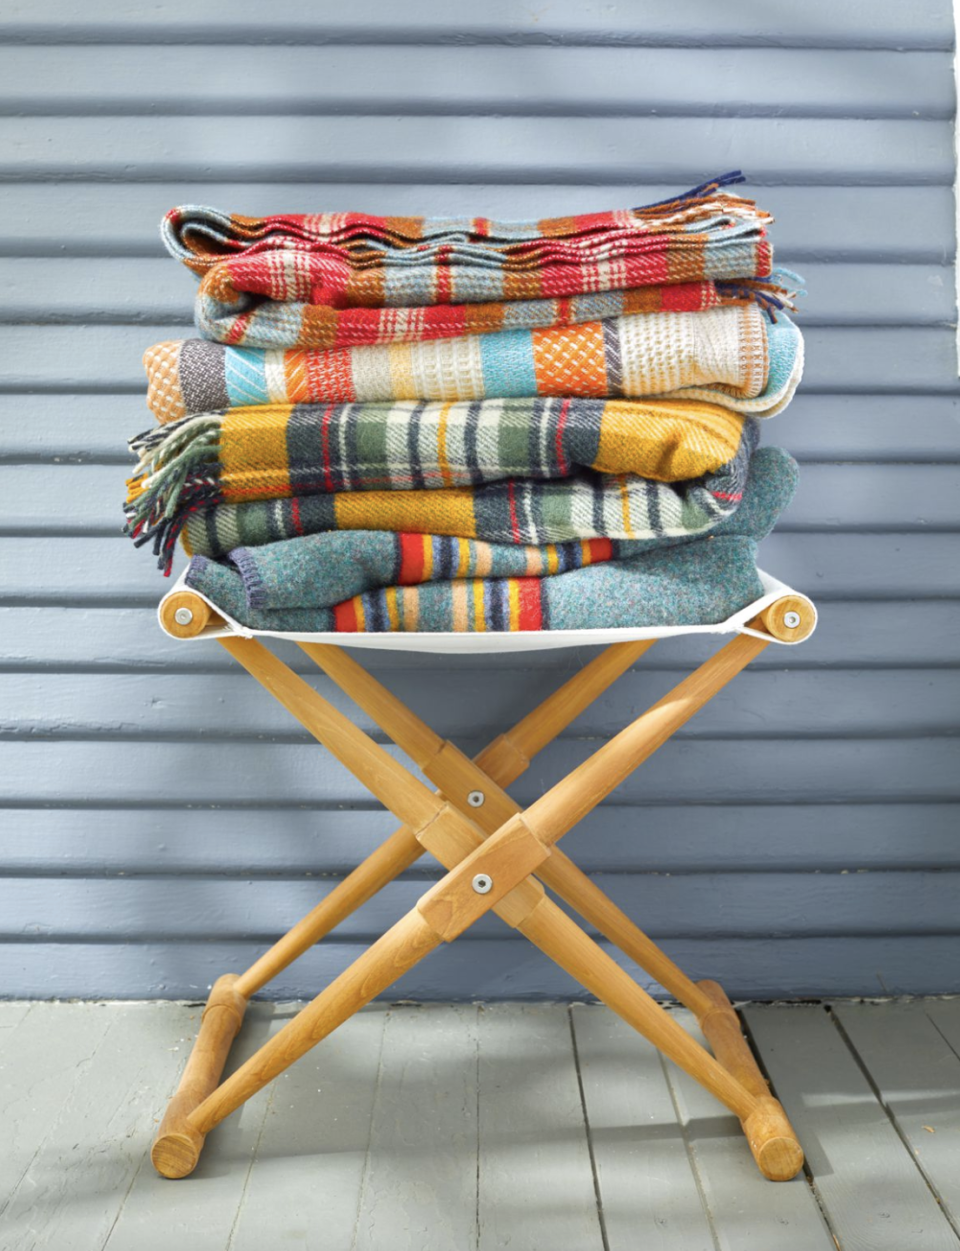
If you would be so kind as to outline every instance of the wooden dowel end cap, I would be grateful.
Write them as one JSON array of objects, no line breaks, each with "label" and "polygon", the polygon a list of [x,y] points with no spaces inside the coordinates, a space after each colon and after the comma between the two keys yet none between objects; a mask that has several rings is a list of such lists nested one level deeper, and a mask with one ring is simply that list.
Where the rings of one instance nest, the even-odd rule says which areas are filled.
[{"label": "wooden dowel end cap", "polygon": [[784,642],[801,642],[810,636],[816,623],[816,613],[811,601],[803,596],[792,594],[782,596],[748,623],[752,629],[764,630],[778,640]]},{"label": "wooden dowel end cap", "polygon": [[210,626],[220,627],[224,625],[223,619],[203,600],[192,591],[177,591],[167,596],[160,605],[160,618],[165,631],[177,638],[194,638]]},{"label": "wooden dowel end cap", "polygon": [[158,1173],[169,1179],[178,1179],[189,1175],[196,1168],[206,1137],[186,1124],[181,1128],[163,1133],[156,1139],[151,1150],[151,1160]]},{"label": "wooden dowel end cap", "polygon": [[804,1164],[804,1153],[780,1104],[776,1099],[770,1097],[758,1100],[758,1107],[742,1123],[749,1147],[763,1176],[773,1181],[787,1181],[795,1177]]}]

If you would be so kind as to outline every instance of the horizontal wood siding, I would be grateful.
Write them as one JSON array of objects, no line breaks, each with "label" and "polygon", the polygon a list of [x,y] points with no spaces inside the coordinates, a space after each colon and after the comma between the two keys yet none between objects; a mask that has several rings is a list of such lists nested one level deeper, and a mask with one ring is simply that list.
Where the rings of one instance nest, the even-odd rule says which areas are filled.
[{"label": "horizontal wood siding", "polygon": [[[643,203],[734,166],[749,172],[749,190],[776,214],[777,259],[803,271],[807,371],[797,403],[763,430],[802,462],[800,493],[761,555],[766,566],[818,600],[822,625],[804,648],[769,651],[568,838],[571,854],[695,975],[719,977],[732,994],[757,997],[959,991],[960,822],[960,404],[955,343],[953,20],[948,0],[773,0],[752,14],[714,3],[624,5],[568,0],[531,8],[497,0],[480,7],[425,0],[397,9],[367,0],[339,5],[212,3],[13,2],[0,16],[0,616],[0,993],[13,996],[200,996],[219,972],[244,965],[393,829],[392,819],[215,647],[173,644],[158,632],[153,609],[164,586],[149,557],[118,534],[129,437],[149,426],[140,356],[152,342],[190,332],[192,280],[161,253],[156,224],[173,203],[207,203],[247,213],[355,208],[523,216]],[[475,750],[577,668],[586,651],[445,660],[440,668],[417,655],[373,655],[371,668],[442,733]],[[391,993],[416,998],[571,996],[579,988],[491,917],[409,974]],[[707,656],[707,640],[661,644],[535,763],[513,792],[526,803]],[[271,993],[310,996],[412,903],[440,868],[428,857],[281,977]],[[293,648],[279,650],[340,707],[348,704]]]}]

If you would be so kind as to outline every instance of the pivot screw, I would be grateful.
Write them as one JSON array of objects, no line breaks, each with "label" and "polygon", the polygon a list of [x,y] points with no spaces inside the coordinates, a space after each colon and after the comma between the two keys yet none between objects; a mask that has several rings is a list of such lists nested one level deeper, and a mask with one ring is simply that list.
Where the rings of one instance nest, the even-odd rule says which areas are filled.
[{"label": "pivot screw", "polygon": [[485,800],[485,796],[483,792],[478,790],[474,790],[469,793],[467,797],[467,802],[471,807],[478,808],[484,804]]},{"label": "pivot screw", "polygon": [[795,629],[800,625],[801,621],[800,615],[794,611],[789,611],[784,614],[783,622],[786,628],[791,629]]},{"label": "pivot screw", "polygon": [[177,623],[183,626],[189,625],[193,620],[193,614],[192,610],[186,607],[181,607],[175,610],[174,618]]},{"label": "pivot screw", "polygon": [[488,874],[481,873],[474,876],[472,880],[472,886],[475,892],[482,895],[489,893],[493,885],[493,880]]}]

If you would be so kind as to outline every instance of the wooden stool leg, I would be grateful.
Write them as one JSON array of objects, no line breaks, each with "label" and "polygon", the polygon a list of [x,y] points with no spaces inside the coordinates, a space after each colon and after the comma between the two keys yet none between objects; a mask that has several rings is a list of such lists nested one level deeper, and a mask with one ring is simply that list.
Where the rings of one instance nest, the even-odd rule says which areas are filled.
[{"label": "wooden stool leg", "polygon": [[404,826],[399,829],[347,876],[313,909],[299,921],[238,978],[237,989],[248,998],[253,995],[418,859],[424,851],[414,830]]},{"label": "wooden stool leg", "polygon": [[170,1178],[183,1178],[195,1169],[208,1132],[238,1107],[440,944],[441,939],[415,908],[389,930],[221,1085],[206,1089],[202,1098],[184,1115],[164,1118],[150,1156],[159,1173]]},{"label": "wooden stool leg", "polygon": [[236,974],[225,974],[215,982],[202,1015],[201,1026],[176,1092],[160,1124],[151,1154],[154,1167],[166,1177],[182,1177],[193,1170],[203,1144],[203,1137],[197,1133],[190,1121],[190,1115],[217,1086],[233,1041],[240,1028],[248,1001],[236,988]]},{"label": "wooden stool leg", "polygon": [[803,1165],[803,1150],[780,1104],[770,1096],[764,1084],[763,1094],[747,1086],[741,1079],[742,1068],[733,1073],[694,1039],[556,905],[546,899],[518,926],[520,932],[656,1046],[738,1116],[759,1169],[769,1180],[790,1180]]},{"label": "wooden stool leg", "polygon": [[[540,750],[652,644],[614,644],[592,663],[596,666],[582,682],[568,682],[494,744],[493,769],[489,773],[479,763],[484,753],[473,762],[451,743],[441,738],[348,654],[334,645],[301,644],[302,649],[419,765],[441,792],[485,833],[492,834],[521,807],[501,789],[517,770],[517,764]],[[556,849],[537,875],[678,999],[699,1016],[713,1007],[707,995],[562,852]],[[486,797],[482,807],[472,808],[466,796],[478,791]],[[496,743],[510,742],[510,754]]]}]

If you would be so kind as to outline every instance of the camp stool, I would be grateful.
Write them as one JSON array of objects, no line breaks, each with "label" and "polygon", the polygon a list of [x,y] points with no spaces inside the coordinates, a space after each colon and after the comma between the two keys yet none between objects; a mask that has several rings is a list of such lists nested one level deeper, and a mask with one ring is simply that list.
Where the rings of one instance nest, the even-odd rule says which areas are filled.
[{"label": "camp stool", "polygon": [[[693,981],[555,845],[770,643],[796,644],[810,636],[817,621],[812,601],[762,572],[763,596],[724,622],[709,626],[483,634],[449,633],[296,634],[252,631],[229,618],[181,580],[159,603],[160,624],[170,636],[184,640],[214,639],[404,824],[242,974],[225,973],[214,982],[185,1071],[158,1130],[151,1157],[159,1174],[176,1179],[192,1173],[211,1129],[445,941],[450,943],[490,910],[516,929],[736,1114],[761,1173],[772,1180],[790,1180],[803,1165],[803,1150],[779,1102],[771,1096],[724,990],[714,981]],[[472,759],[433,731],[342,649],[347,646],[459,653],[606,644],[605,649],[536,708]],[[224,1082],[219,1080],[251,996],[419,858],[426,849],[448,870],[413,907]],[[505,791],[532,760],[660,639],[697,633],[735,636],[688,677],[523,811]],[[413,761],[438,790],[434,793],[258,640],[260,634],[293,640]],[[701,1045],[546,894],[546,885],[693,1013],[714,1054]]]}]

